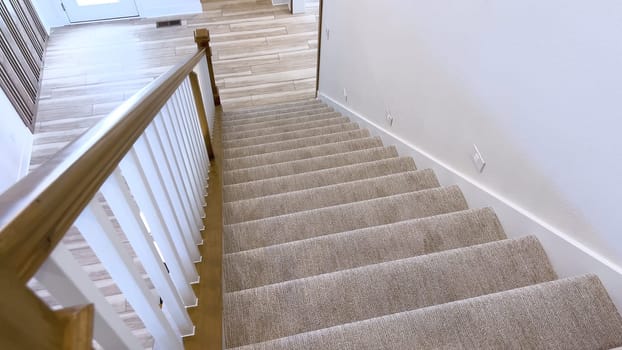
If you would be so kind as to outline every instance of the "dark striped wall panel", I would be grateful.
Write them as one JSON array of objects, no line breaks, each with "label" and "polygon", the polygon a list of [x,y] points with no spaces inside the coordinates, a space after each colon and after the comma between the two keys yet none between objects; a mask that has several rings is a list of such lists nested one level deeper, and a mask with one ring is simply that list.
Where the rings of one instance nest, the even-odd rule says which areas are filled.
[{"label": "dark striped wall panel", "polygon": [[4,91],[27,126],[34,132],[36,109],[36,102],[43,63],[45,46],[48,36],[30,0],[0,0],[0,49],[2,54],[0,58],[0,86]]}]

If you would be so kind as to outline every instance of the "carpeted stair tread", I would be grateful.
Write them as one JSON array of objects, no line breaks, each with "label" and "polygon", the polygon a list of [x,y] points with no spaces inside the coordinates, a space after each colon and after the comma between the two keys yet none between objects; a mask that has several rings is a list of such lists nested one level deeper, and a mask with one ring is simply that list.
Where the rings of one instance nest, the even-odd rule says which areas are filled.
[{"label": "carpeted stair tread", "polygon": [[223,150],[223,155],[224,159],[229,159],[246,157],[289,150],[302,149],[308,147],[324,145],[331,143],[346,141],[357,139],[370,137],[369,131],[365,129],[359,129],[355,124],[350,130],[340,131],[331,134],[319,135],[296,139],[292,140],[278,141],[272,143],[250,146],[227,149]]},{"label": "carpeted stair tread", "polygon": [[354,130],[359,128],[358,124],[350,122],[346,122],[338,124],[325,126],[308,129],[289,132],[273,135],[268,135],[222,142],[224,149],[231,148],[244,147],[289,140],[301,139],[313,136],[317,136],[341,132]]},{"label": "carpeted stair tread", "polygon": [[556,276],[540,243],[532,236],[509,240],[492,208],[470,209],[458,186],[441,187],[432,170],[417,171],[411,157],[399,157],[394,146],[384,147],[381,141],[319,100],[309,99],[225,112],[221,121],[223,165],[223,263],[225,346],[238,349],[490,349],[610,349],[622,345],[622,320],[598,278],[590,276],[554,281]]},{"label": "carpeted stair tread", "polygon": [[428,169],[419,171],[395,174],[311,189],[240,201],[225,203],[223,207],[224,224],[231,224],[255,220],[325,207],[355,202],[405,193],[423,190],[440,186],[434,172]]},{"label": "carpeted stair tread", "polygon": [[251,106],[246,106],[237,108],[229,109],[223,112],[223,116],[228,116],[247,113],[260,110],[273,109],[310,104],[324,104],[321,100],[310,98],[306,98],[304,99],[300,99],[289,101],[280,102],[267,105]]},{"label": "carpeted stair tread", "polygon": [[390,158],[374,161],[360,163],[299,174],[231,185],[223,186],[223,193],[224,202],[228,202],[249,199],[314,188],[371,178],[404,172],[417,170],[415,164],[412,158],[408,157],[401,157],[397,158]]},{"label": "carpeted stair tread", "polygon": [[224,226],[223,235],[225,253],[230,253],[258,248],[335,233],[392,223],[405,220],[425,217],[467,209],[467,204],[460,190],[456,185],[444,188],[438,188],[380,198],[364,201],[323,208],[241,223]]},{"label": "carpeted stair tread", "polygon": [[261,248],[224,255],[223,267],[225,282],[225,291],[230,292],[348,269],[442,251],[505,239],[505,234],[493,210],[488,207],[483,209],[473,209],[356,230],[338,233]]},{"label": "carpeted stair tread", "polygon": [[273,111],[278,113],[279,111],[281,112],[293,109],[300,109],[312,107],[327,106],[323,102],[316,100],[307,100],[305,101],[291,102],[274,105],[255,106],[243,109],[239,109],[234,111],[225,111],[223,114],[224,119],[238,118],[254,114],[260,112]]},{"label": "carpeted stair tread", "polygon": [[376,137],[370,137],[366,138],[362,138],[301,148],[276,152],[267,153],[253,156],[227,159],[223,160],[223,170],[234,170],[286,162],[336,154],[355,151],[364,149],[382,147],[382,141]]},{"label": "carpeted stair tread", "polygon": [[226,343],[228,347],[245,345],[382,316],[513,289],[553,280],[556,276],[541,245],[533,236],[518,239],[498,241],[426,255],[372,265],[225,294],[223,303],[227,313],[224,318]]},{"label": "carpeted stair tread", "polygon": [[327,119],[341,116],[341,114],[337,112],[323,112],[317,114],[284,118],[279,118],[275,120],[244,124],[227,126],[223,126],[222,129],[223,134],[227,134],[233,132],[237,132],[248,131],[287,125],[297,124],[316,120]]},{"label": "carpeted stair tread", "polygon": [[563,279],[415,310],[333,327],[267,342],[236,348],[238,350],[311,350],[320,349],[329,350],[352,349],[368,350],[377,349],[395,350],[412,349],[510,349],[563,350],[610,349],[622,346],[622,320],[600,280],[594,274]]},{"label": "carpeted stair tread", "polygon": [[315,108],[317,109],[296,111],[280,114],[257,117],[247,118],[228,121],[223,121],[222,126],[224,132],[227,132],[238,127],[251,129],[262,126],[264,124],[279,122],[287,122],[294,121],[301,118],[312,118],[321,115],[327,115],[340,114],[332,110],[334,109],[327,107]]},{"label": "carpeted stair tread", "polygon": [[352,164],[367,162],[375,160],[398,157],[396,147],[392,146],[390,147],[379,147],[337,154],[293,161],[250,168],[227,171],[224,172],[224,185],[228,185],[259,180],[276,177],[298,174],[311,171],[332,168]]},{"label": "carpeted stair tread", "polygon": [[333,125],[342,124],[350,122],[349,118],[341,116],[331,118],[308,121],[303,123],[301,123],[277,126],[255,130],[235,132],[229,132],[223,135],[224,142],[273,135],[303,130]]},{"label": "carpeted stair tread", "polygon": [[223,119],[226,121],[231,121],[243,119],[253,118],[265,116],[276,115],[294,112],[303,111],[312,111],[321,108],[325,108],[324,106],[313,104],[308,105],[292,106],[274,109],[258,110],[246,113],[236,114],[238,115],[227,116]]},{"label": "carpeted stair tread", "polygon": [[238,116],[242,116],[262,111],[276,111],[291,108],[299,108],[305,106],[327,106],[323,102],[318,100],[312,99],[305,100],[301,100],[269,105],[261,106],[256,106],[225,111],[223,113],[224,118],[229,118]]}]

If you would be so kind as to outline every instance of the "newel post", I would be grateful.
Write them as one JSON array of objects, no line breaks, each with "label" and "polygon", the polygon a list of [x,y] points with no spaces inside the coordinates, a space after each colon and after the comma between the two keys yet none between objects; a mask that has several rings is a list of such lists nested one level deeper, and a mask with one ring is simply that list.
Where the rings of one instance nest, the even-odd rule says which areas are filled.
[{"label": "newel post", "polygon": [[206,57],[209,69],[210,80],[214,99],[215,106],[220,106],[220,97],[218,89],[215,82],[213,65],[212,60],[212,55],[210,45],[210,35],[208,30],[204,28],[200,28],[195,30],[194,35],[195,41],[199,50],[204,48],[206,52]]}]

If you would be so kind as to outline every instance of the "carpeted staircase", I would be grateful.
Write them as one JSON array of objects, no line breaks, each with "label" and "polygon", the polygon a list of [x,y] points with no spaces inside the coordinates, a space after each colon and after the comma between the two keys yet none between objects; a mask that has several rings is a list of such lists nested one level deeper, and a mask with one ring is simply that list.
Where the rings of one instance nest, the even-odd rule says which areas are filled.
[{"label": "carpeted staircase", "polygon": [[622,320],[597,276],[588,275],[559,280],[539,242],[534,236],[508,240],[493,210],[469,208],[458,186],[441,187],[432,170],[417,170],[411,157],[399,157],[394,147],[385,147],[380,140],[320,102],[311,100],[225,113],[222,120],[224,199],[225,344],[227,348],[254,349],[608,349],[622,345]]}]

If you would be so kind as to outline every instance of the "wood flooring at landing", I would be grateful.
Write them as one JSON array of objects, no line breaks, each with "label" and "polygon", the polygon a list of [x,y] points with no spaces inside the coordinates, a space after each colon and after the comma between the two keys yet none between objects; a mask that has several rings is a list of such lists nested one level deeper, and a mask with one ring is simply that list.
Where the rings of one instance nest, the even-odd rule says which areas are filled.
[{"label": "wood flooring at landing", "polygon": [[182,26],[155,29],[156,19],[137,19],[67,26],[53,30],[46,54],[31,167],[36,167],[106,115],[137,91],[184,58],[195,52],[196,47],[193,41],[193,31],[197,28],[208,28],[211,34],[215,77],[220,90],[223,108],[231,109],[313,97],[315,92],[317,46],[318,6],[308,7],[306,14],[290,15],[287,6],[273,6],[270,1],[231,0],[204,3],[204,12],[200,14],[173,17],[182,19]]}]

